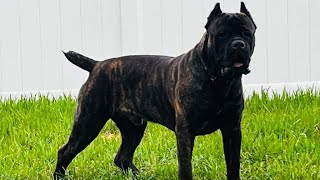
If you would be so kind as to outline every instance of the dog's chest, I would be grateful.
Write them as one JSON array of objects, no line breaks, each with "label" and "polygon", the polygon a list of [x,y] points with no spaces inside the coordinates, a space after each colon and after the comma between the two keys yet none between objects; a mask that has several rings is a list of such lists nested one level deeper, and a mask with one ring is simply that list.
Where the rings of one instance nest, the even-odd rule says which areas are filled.
[{"label": "dog's chest", "polygon": [[[228,119],[224,118],[226,114],[231,113],[238,115],[238,113],[233,112],[240,112],[243,106],[242,102],[242,89],[235,86],[232,88],[230,87],[226,88],[222,87],[213,90],[211,89],[198,93],[192,100],[191,104],[188,115],[189,114],[191,118],[190,120],[194,131],[196,135],[203,135],[211,133],[215,131],[221,127],[224,123],[228,123]],[[233,107],[230,109],[230,105]]]},{"label": "dog's chest", "polygon": [[192,122],[192,126],[196,135],[202,135],[211,133],[217,130],[220,126],[223,113],[223,103],[217,102],[211,102],[205,101],[200,105],[199,105],[192,110],[191,114],[193,114]]}]

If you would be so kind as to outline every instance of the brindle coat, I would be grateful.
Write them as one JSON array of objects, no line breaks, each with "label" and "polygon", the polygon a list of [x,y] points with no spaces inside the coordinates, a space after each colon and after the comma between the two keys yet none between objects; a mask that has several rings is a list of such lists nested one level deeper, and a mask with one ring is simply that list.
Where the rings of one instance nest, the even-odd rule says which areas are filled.
[{"label": "brindle coat", "polygon": [[176,57],[144,55],[120,57],[98,62],[74,52],[65,53],[66,57],[74,64],[90,72],[89,77],[80,90],[72,131],[69,140],[58,152],[58,160],[54,177],[64,176],[65,170],[74,157],[93,141],[109,118],[113,120],[121,131],[122,143],[114,161],[122,170],[126,171],[130,168],[135,172],[139,171],[132,162],[134,153],[142,138],[148,121],[161,124],[175,132],[177,141],[177,151],[179,166],[179,179],[192,179],[192,171],[191,160],[195,136],[208,134],[220,129],[223,136],[223,140],[228,179],[239,179],[241,136],[241,129],[240,122],[244,105],[243,93],[241,79],[242,74],[249,73],[248,67],[254,47],[254,35],[256,27],[243,2],[241,8],[241,13],[222,13],[218,3],[209,16],[205,34],[199,43],[187,53]]}]

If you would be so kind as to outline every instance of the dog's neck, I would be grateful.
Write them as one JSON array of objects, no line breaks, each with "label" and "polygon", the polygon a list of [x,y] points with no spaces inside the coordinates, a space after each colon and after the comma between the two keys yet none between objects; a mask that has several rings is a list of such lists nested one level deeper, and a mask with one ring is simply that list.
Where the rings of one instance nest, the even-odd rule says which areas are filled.
[{"label": "dog's neck", "polygon": [[221,76],[220,69],[214,62],[215,62],[214,56],[212,52],[211,54],[208,49],[208,40],[207,33],[205,33],[202,38],[200,42],[195,46],[196,53],[205,71],[210,78],[210,79],[213,83],[216,79],[217,78]]}]

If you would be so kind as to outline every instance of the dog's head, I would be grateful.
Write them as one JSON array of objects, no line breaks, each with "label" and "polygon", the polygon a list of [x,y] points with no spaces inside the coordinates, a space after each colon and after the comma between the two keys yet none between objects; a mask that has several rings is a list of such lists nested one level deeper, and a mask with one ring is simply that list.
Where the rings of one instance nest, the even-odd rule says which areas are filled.
[{"label": "dog's head", "polygon": [[221,76],[227,79],[231,79],[239,77],[243,74],[247,74],[250,72],[249,67],[252,53],[253,54],[255,43],[255,34],[256,26],[249,12],[246,8],[243,2],[241,4],[240,13],[223,13],[220,8],[220,4],[218,2],[208,18],[207,24],[205,25],[206,33],[202,41],[202,53],[204,53],[206,61],[211,61],[207,63],[214,65],[218,70]]}]

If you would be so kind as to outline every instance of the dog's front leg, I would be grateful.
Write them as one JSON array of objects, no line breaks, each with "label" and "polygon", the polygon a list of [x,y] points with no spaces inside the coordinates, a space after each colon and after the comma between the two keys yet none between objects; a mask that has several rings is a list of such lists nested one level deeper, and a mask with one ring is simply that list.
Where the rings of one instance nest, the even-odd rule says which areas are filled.
[{"label": "dog's front leg", "polygon": [[227,179],[230,180],[238,180],[240,179],[240,175],[239,171],[240,167],[240,160],[241,140],[242,136],[241,133],[241,129],[240,125],[236,127],[225,127],[221,129],[222,134],[223,138],[224,149],[225,159],[227,167]]},{"label": "dog's front leg", "polygon": [[184,120],[180,119],[179,119],[177,124],[176,127],[176,131],[177,149],[178,163],[179,173],[178,171],[179,176],[179,180],[191,180],[192,178],[192,162],[191,164],[192,158],[192,154],[194,143],[195,136],[190,133],[188,126]]}]

